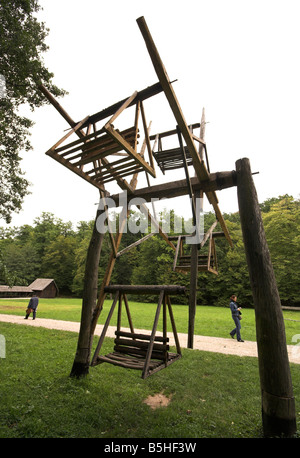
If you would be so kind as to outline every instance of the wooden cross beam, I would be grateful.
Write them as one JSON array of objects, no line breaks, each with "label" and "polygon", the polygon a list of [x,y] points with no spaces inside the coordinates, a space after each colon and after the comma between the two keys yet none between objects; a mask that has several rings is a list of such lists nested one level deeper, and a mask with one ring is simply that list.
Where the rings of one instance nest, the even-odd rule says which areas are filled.
[{"label": "wooden cross beam", "polygon": [[[173,198],[189,194],[186,180],[184,179],[157,185],[149,186],[132,191],[129,198],[141,198],[150,203],[152,199]],[[208,180],[199,182],[198,177],[191,177],[190,181],[194,192],[197,191],[202,191],[206,192],[223,189],[236,186],[236,171],[229,171],[227,172],[223,172],[211,173]],[[118,207],[119,205],[120,194],[109,195],[110,200],[112,198]]]}]

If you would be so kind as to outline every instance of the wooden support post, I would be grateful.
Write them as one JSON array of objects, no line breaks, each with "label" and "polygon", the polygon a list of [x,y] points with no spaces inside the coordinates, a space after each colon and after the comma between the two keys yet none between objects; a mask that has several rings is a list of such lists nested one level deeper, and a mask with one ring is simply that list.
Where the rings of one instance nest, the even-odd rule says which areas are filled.
[{"label": "wooden support post", "polygon": [[293,436],[297,429],[296,424],[295,403],[288,357],[284,324],[279,294],[267,244],[259,205],[255,187],[252,177],[249,159],[245,158],[236,161],[238,202],[245,249],[255,310],[257,343],[262,402],[262,414],[263,428],[265,436]]},{"label": "wooden support post", "polygon": [[187,344],[188,348],[193,348],[194,336],[194,327],[196,311],[197,297],[197,291],[198,269],[198,244],[193,244],[191,250],[191,256],[190,279],[189,302],[189,312],[188,335],[188,340]]},{"label": "wooden support post", "polygon": [[113,303],[106,320],[104,327],[103,327],[101,335],[95,351],[92,362],[92,365],[95,365],[96,360],[101,348],[104,341],[105,336],[111,319],[117,302],[119,299],[119,291],[117,291],[115,295]]},{"label": "wooden support post", "polygon": [[[188,334],[188,338],[187,347],[192,349],[194,340],[194,326],[196,313],[197,297],[198,273],[198,254],[199,244],[197,243],[193,243],[191,249],[190,279],[189,302],[189,313]],[[198,199],[200,196],[200,192],[196,190],[195,195],[195,199]],[[194,228],[198,223],[194,217]],[[197,235],[198,229],[196,229],[196,235],[197,239],[200,234]]]},{"label": "wooden support post", "polygon": [[99,211],[98,209],[96,216],[94,227],[87,254],[85,272],[84,287],[82,305],[81,320],[76,353],[70,375],[72,377],[77,377],[86,376],[89,371],[91,346],[92,345],[91,324],[93,311],[96,304],[98,291],[98,270],[99,266],[101,249],[104,235],[97,231],[96,223],[97,219],[105,210]]},{"label": "wooden support post", "polygon": [[145,360],[145,364],[144,369],[142,373],[142,379],[146,378],[149,369],[149,365],[153,348],[154,340],[156,333],[162,303],[164,298],[164,291],[163,289],[160,293],[156,313],[152,330],[149,344]]}]

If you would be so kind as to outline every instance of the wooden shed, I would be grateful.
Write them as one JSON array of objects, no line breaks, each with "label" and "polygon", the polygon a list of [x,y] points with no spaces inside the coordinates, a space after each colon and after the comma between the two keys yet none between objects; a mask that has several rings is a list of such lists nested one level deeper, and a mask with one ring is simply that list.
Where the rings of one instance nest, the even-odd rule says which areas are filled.
[{"label": "wooden shed", "polygon": [[54,279],[49,279],[39,278],[29,285],[29,288],[31,288],[33,292],[34,295],[35,293],[38,297],[45,298],[52,298],[57,297],[59,291]]},{"label": "wooden shed", "polygon": [[7,297],[31,297],[33,293],[32,289],[30,287],[24,286],[13,286],[11,287],[7,285],[0,285],[0,297],[6,298]]}]

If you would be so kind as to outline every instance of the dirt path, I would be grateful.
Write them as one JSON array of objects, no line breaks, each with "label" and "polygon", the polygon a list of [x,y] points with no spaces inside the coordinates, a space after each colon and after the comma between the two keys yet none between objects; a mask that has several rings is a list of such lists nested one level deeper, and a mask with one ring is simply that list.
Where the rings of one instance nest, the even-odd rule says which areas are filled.
[{"label": "dirt path", "polygon": [[[248,341],[242,342],[240,343],[229,337],[228,339],[224,338],[201,336],[196,335],[194,338],[194,349],[196,350],[209,351],[219,353],[241,356],[257,357],[257,347],[256,342]],[[77,333],[79,332],[80,323],[76,322],[38,318],[35,321],[30,318],[26,320],[21,316],[0,314],[0,321],[34,327],[44,327],[50,329],[69,331]],[[300,364],[300,345],[287,345],[288,351],[289,361],[293,363]],[[178,333],[180,344],[182,348],[187,348],[187,334]],[[115,327],[109,327],[106,336],[115,338]],[[96,335],[100,335],[103,327],[102,325],[97,325],[95,333]],[[168,334],[170,341],[170,345],[175,345],[172,333]],[[149,330],[134,330],[138,332],[149,334]],[[130,329],[122,328],[124,330],[128,330]],[[158,332],[157,334],[162,334]]]}]

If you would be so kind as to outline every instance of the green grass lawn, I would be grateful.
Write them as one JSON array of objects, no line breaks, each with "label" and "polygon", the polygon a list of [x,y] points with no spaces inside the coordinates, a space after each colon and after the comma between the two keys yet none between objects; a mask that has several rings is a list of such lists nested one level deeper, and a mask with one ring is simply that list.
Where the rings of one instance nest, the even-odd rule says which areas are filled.
[{"label": "green grass lawn", "polygon": [[[223,337],[228,338],[230,332],[234,326],[229,308],[224,307],[202,306],[197,307],[195,326],[195,334],[216,337]],[[80,322],[82,300],[74,298],[56,298],[54,299],[40,299],[37,313],[37,317]],[[137,329],[151,329],[153,324],[157,304],[134,302],[130,301],[129,304],[134,327]],[[300,313],[297,311],[283,311],[286,333],[287,344],[292,344],[293,335],[300,334]],[[4,313],[25,316],[25,310],[28,303],[28,299],[0,299],[0,313]],[[256,341],[255,318],[254,309],[243,309],[242,329],[241,331],[243,339],[252,341]],[[187,333],[188,327],[188,306],[178,305],[172,306],[178,332]],[[112,301],[106,299],[99,321],[100,325],[104,323]],[[116,309],[114,315],[111,321],[111,325],[116,325]],[[123,314],[124,320],[124,326],[129,326],[124,312]],[[168,329],[172,330],[169,324]]]},{"label": "green grass lawn", "polygon": [[[0,438],[171,438],[262,438],[259,376],[257,358],[238,357],[193,350],[183,349],[183,358],[166,368],[142,381],[140,371],[129,370],[105,364],[91,368],[88,377],[78,380],[69,377],[77,345],[77,333],[22,326],[0,322],[0,334],[5,337],[6,356],[0,359]],[[197,307],[196,332],[200,334],[227,337],[232,325],[229,310],[225,308]],[[38,310],[38,317],[80,321],[81,301],[76,299],[41,300]],[[154,316],[155,306],[150,304],[131,303],[131,311],[135,328],[151,328]],[[0,300],[0,313],[6,313],[23,315],[28,301],[12,300]],[[244,310],[243,338],[255,341],[254,310]],[[299,323],[300,318],[298,312],[284,312],[287,335],[300,334]],[[297,402],[300,398],[300,365],[290,364],[296,401],[298,427],[300,432],[300,414]],[[144,402],[147,397],[161,392],[170,399],[170,405],[153,410]],[[173,306],[178,332],[187,332],[187,306]],[[111,339],[105,339],[103,353],[111,350]],[[104,310],[108,309],[111,302],[107,300]]]}]

